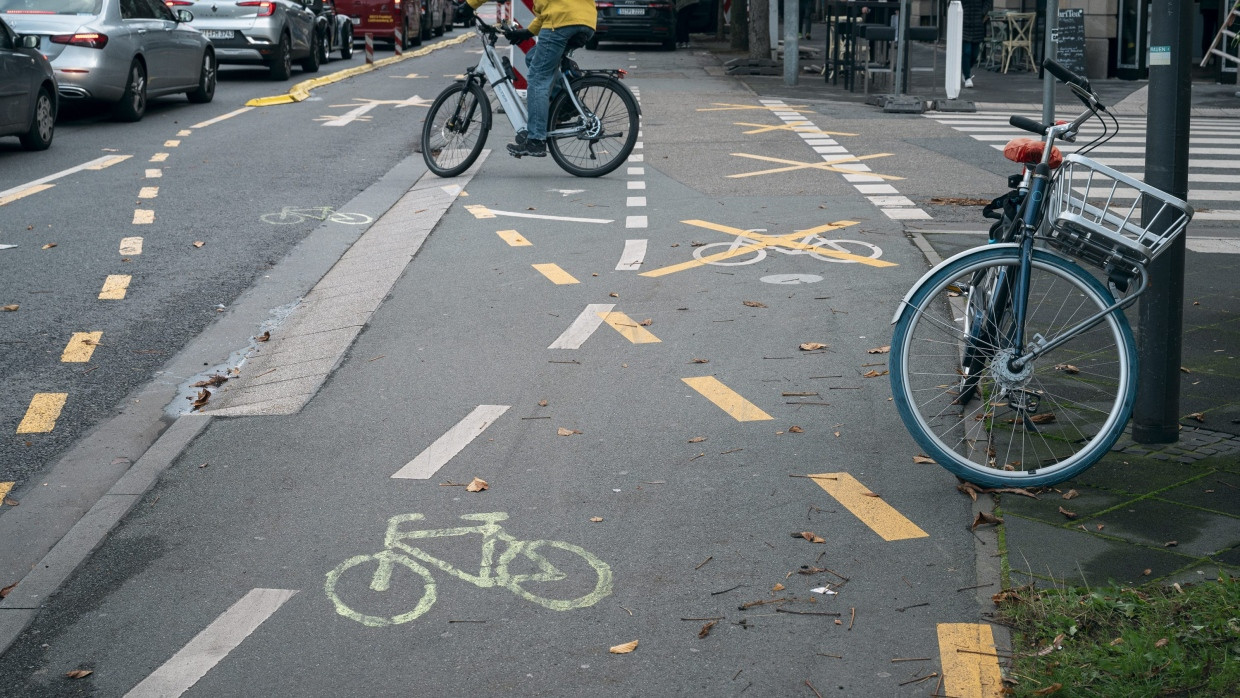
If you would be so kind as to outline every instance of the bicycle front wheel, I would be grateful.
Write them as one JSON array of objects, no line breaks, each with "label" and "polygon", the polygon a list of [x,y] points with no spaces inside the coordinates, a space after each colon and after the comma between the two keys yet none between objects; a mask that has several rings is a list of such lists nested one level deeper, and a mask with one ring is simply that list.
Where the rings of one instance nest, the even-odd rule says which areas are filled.
[{"label": "bicycle front wheel", "polygon": [[454,177],[462,173],[474,163],[484,147],[491,125],[491,110],[488,98],[482,88],[473,83],[455,83],[442,91],[431,106],[425,119],[421,136],[421,147],[424,160],[429,170],[441,177]]},{"label": "bicycle front wheel", "polygon": [[596,75],[587,76],[572,83],[572,89],[587,114],[584,124],[566,91],[561,91],[550,106],[550,115],[572,115],[563,121],[556,119],[549,131],[578,125],[578,130],[573,134],[557,137],[549,137],[547,145],[551,155],[558,165],[571,174],[581,177],[597,177],[610,173],[623,163],[635,146],[639,125],[639,114],[636,102],[631,93],[614,79]]},{"label": "bicycle front wheel", "polygon": [[[1016,355],[1011,293],[1020,262],[1020,250],[1010,248],[983,248],[949,262],[932,275],[913,295],[897,321],[892,342],[891,377],[894,400],[904,423],[918,444],[938,463],[963,479],[985,486],[1045,486],[1069,479],[1103,457],[1125,427],[1135,391],[1135,344],[1126,317],[1119,310],[1019,369],[1011,364]],[[1051,340],[1112,304],[1112,295],[1096,278],[1070,261],[1043,250],[1034,250],[1025,331],[1026,345]]]}]

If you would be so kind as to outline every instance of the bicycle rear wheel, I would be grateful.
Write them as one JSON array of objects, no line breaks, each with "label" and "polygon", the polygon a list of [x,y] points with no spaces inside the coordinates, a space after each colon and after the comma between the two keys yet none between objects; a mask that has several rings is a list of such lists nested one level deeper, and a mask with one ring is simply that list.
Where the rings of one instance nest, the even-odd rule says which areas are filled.
[{"label": "bicycle rear wheel", "polygon": [[566,120],[555,119],[549,130],[579,125],[583,128],[575,134],[559,137],[549,137],[547,146],[555,162],[568,173],[581,177],[596,177],[610,173],[622,164],[632,151],[636,142],[639,125],[639,111],[633,95],[615,79],[597,75],[591,75],[572,82],[572,89],[587,114],[586,124],[580,125],[581,119],[567,92],[561,91],[550,106],[550,115],[570,114]]},{"label": "bicycle rear wheel", "polygon": [[[902,419],[916,441],[935,461],[963,479],[985,486],[1044,486],[1067,480],[1102,458],[1125,427],[1135,391],[1135,343],[1123,311],[1109,313],[1104,320],[1019,369],[1011,367],[1013,323],[1008,282],[994,279],[1015,278],[1021,258],[1018,248],[982,248],[949,261],[913,293],[897,322],[892,342],[891,378],[894,399]],[[1095,277],[1066,259],[1042,250],[1034,250],[1025,332],[1026,344],[1052,339],[1112,304],[1112,295]],[[969,297],[982,293],[983,304]],[[966,320],[980,306],[984,312]]]},{"label": "bicycle rear wheel", "polygon": [[421,147],[424,160],[429,170],[441,177],[454,177],[462,173],[474,163],[484,147],[491,125],[491,110],[488,98],[482,88],[473,83],[455,83],[442,91],[431,106],[425,119],[421,136]]}]

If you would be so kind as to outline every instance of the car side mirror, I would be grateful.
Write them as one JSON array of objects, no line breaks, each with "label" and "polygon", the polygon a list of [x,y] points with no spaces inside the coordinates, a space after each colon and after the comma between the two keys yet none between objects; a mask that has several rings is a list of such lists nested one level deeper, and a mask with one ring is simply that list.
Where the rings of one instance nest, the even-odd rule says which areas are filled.
[{"label": "car side mirror", "polygon": [[21,48],[30,49],[36,49],[40,47],[41,39],[38,35],[24,35],[19,38],[18,44]]},{"label": "car side mirror", "polygon": [[181,9],[176,11],[176,20],[181,23],[188,23],[193,21],[194,15],[189,10]]}]

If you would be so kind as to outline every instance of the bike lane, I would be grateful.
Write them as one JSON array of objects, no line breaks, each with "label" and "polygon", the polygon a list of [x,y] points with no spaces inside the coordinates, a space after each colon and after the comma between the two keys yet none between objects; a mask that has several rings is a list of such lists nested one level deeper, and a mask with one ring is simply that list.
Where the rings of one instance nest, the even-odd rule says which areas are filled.
[{"label": "bike lane", "polygon": [[[720,105],[745,105],[745,123],[779,127],[806,118],[822,131],[842,115],[825,106],[769,105],[716,81],[639,80],[646,121],[633,161],[601,180],[573,180],[546,161],[515,161],[492,154],[467,184],[318,392],[297,413],[213,419],[7,656],[42,668],[25,686],[54,692],[63,672],[87,665],[94,690],[111,695],[188,680],[165,666],[204,669],[188,694],[265,693],[280,695],[501,692],[542,695],[686,693],[710,690],[769,695],[812,690],[840,695],[921,694],[943,673],[968,673],[944,647],[980,621],[974,548],[994,553],[993,541],[969,533],[972,512],[940,469],[914,463],[915,448],[896,418],[884,372],[891,311],[926,263],[888,214],[843,174],[814,166],[745,177],[760,156],[767,170],[815,161],[814,145],[784,128],[754,131]],[[798,117],[779,118],[771,106],[799,108]],[[499,150],[507,134],[497,128],[488,145]],[[630,655],[608,651],[637,639]]]}]

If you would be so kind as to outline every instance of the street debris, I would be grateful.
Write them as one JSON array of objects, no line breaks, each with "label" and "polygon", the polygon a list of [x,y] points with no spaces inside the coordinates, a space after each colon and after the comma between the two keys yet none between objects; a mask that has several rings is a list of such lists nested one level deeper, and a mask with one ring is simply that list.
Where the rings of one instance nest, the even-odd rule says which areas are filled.
[{"label": "street debris", "polygon": [[197,410],[207,405],[212,394],[204,388],[197,394],[196,398],[186,398],[192,400],[191,405],[191,411]]},{"label": "street debris", "polygon": [[205,245],[205,241],[194,241],[191,245],[196,248],[201,248]]},{"label": "street debris", "polygon": [[708,363],[709,363],[709,359],[696,358],[692,358],[691,363],[703,364]]},{"label": "street debris", "polygon": [[1064,364],[1058,364],[1054,366],[1054,370],[1062,371],[1071,375],[1079,374],[1080,371],[1079,368],[1071,364],[1062,363]]},{"label": "street debris", "polygon": [[705,638],[709,635],[712,628],[716,625],[718,621],[712,620],[701,627],[698,633],[698,638]]},{"label": "street debris", "polygon": [[890,370],[884,370],[880,372],[876,370],[872,369],[861,375],[865,378],[871,378],[880,377],[888,374]]},{"label": "street debris", "polygon": [[783,583],[777,583],[772,587],[772,592],[776,592],[781,591],[785,589],[784,585],[781,584]]},{"label": "street debris", "polygon": [[0,307],[0,310],[7,312],[14,312],[18,310],[20,306],[16,304],[11,304]]},{"label": "street debris", "polygon": [[1205,423],[1205,418],[1204,413],[1200,412],[1196,412],[1188,415],[1187,417],[1195,420],[1200,423]]},{"label": "street debris", "polygon": [[747,602],[739,606],[738,605],[738,610],[747,610],[750,608],[758,606],[791,601],[785,597],[774,599],[758,600]]},{"label": "street debris", "polygon": [[830,345],[816,342],[807,342],[799,345],[799,349],[803,351],[813,351],[828,348]]},{"label": "street debris", "polygon": [[92,670],[77,669],[70,671],[65,674],[65,677],[71,679],[79,679],[84,678],[92,674]]},{"label": "street debris", "polygon": [[971,526],[971,531],[982,525],[998,525],[1003,523],[1003,519],[988,512],[980,512],[980,510]]},{"label": "street debris", "polygon": [[1077,518],[1078,515],[1074,512],[1068,510],[1061,506],[1057,508],[1059,513],[1063,515],[1070,520]]},{"label": "street debris", "polygon": [[884,354],[890,352],[890,345],[885,345],[878,347],[868,349],[866,353],[871,354]]},{"label": "street debris", "polygon": [[766,308],[769,307],[760,302],[756,301],[752,301],[746,300],[747,301],[742,301],[744,306],[756,308]]},{"label": "street debris", "polygon": [[0,599],[4,598],[17,586],[16,582],[4,587],[0,589]]},{"label": "street debris", "polygon": [[815,587],[817,588],[810,589],[811,593],[825,595],[837,595],[837,592],[826,587]]},{"label": "street debris", "polygon": [[255,338],[256,341],[261,343],[269,341],[271,335],[270,331],[266,331],[260,335]]},{"label": "street debris", "polygon": [[582,434],[583,432],[579,430],[560,427],[557,431],[558,436],[569,436],[577,434]]},{"label": "street debris", "polygon": [[709,562],[713,559],[713,556],[709,556],[695,567],[695,571],[700,569]]},{"label": "street debris", "polygon": [[49,243],[42,246],[42,249],[45,250],[57,247],[57,243]]},{"label": "street debris", "polygon": [[791,536],[794,538],[802,538],[812,543],[825,543],[826,541],[822,537],[818,536],[811,531],[803,531],[801,532],[792,532]]},{"label": "street debris", "polygon": [[799,426],[793,426],[789,427],[787,431],[790,433],[803,433],[803,428]]},{"label": "street debris", "polygon": [[471,492],[480,492],[489,489],[489,486],[487,482],[475,476],[467,486],[466,484],[466,491]]},{"label": "street debris", "polygon": [[1062,498],[1065,500],[1069,500],[1079,496],[1079,492],[1074,489],[1070,489],[1069,491],[1062,494]]},{"label": "street debris", "polygon": [[597,522],[602,522],[604,521],[603,517],[595,516],[589,519],[590,522],[599,523]]},{"label": "street debris", "polygon": [[215,387],[221,385],[230,379],[228,376],[221,374],[215,374],[205,379],[191,384],[191,387],[203,388],[204,387]]},{"label": "street debris", "polygon": [[688,443],[699,443],[705,441],[707,437],[701,436],[697,436],[699,437],[694,437],[688,440]]},{"label": "street debris", "polygon": [[637,647],[639,643],[637,639],[633,641],[610,647],[608,652],[615,654],[625,654],[633,652]]},{"label": "street debris", "polygon": [[934,459],[922,454],[918,454],[913,457],[913,462],[917,464],[937,464]]}]

